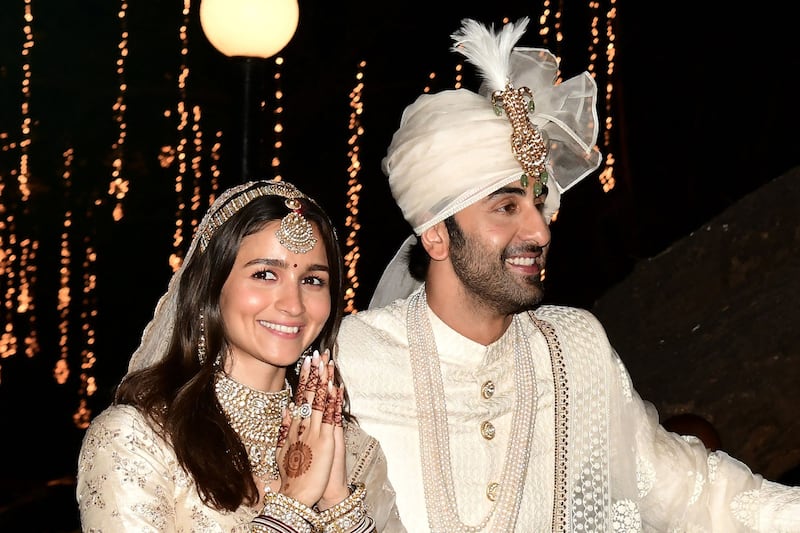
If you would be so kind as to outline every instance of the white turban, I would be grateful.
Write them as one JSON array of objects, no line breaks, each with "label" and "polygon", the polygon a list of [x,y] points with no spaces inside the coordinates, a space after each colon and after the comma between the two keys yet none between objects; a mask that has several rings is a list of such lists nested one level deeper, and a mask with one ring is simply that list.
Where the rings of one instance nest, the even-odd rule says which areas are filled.
[{"label": "white turban", "polygon": [[[505,113],[496,114],[490,96],[494,88],[486,80],[479,94],[466,89],[448,90],[433,94],[424,94],[406,108],[382,164],[394,198],[416,235],[510,183],[520,179],[524,172],[512,149],[511,141],[512,127]],[[599,167],[602,158],[596,144],[598,134],[597,87],[593,78],[586,72],[555,85],[558,73],[558,60],[546,49],[516,47],[506,54],[505,65],[508,69],[508,80],[516,87],[528,87],[532,93],[535,107],[528,117],[544,138],[548,148],[546,166],[549,177],[544,213],[548,222],[560,205],[560,195]],[[384,272],[369,307],[382,306],[407,295],[418,285],[407,272],[407,252],[416,239],[412,236],[407,239]],[[515,26],[509,23],[500,36],[490,33],[490,39],[498,38],[502,45],[503,33],[517,31],[511,37],[515,42],[528,23],[523,19]],[[465,28],[476,25],[475,21],[465,21]]]},{"label": "white turban", "polygon": [[[392,195],[416,235],[505,185],[519,179],[523,171],[512,151],[510,140],[512,129],[506,115],[496,115],[489,97],[464,89],[422,95],[403,112],[399,129],[395,133],[383,163],[383,171],[388,177]],[[550,191],[546,208],[550,217],[557,210],[560,195],[598,167],[602,158],[595,145],[598,132],[596,105],[597,89],[593,78],[586,72],[557,85],[553,85],[557,72],[557,59],[545,49],[515,49],[512,54],[513,85],[532,89],[535,107],[530,119],[547,140],[549,148],[548,165]]]}]

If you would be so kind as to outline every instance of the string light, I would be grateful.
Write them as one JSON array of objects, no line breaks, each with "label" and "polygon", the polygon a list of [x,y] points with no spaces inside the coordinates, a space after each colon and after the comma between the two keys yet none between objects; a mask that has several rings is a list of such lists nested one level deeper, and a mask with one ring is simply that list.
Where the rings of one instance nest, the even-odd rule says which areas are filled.
[{"label": "string light", "polygon": [[[181,62],[177,79],[179,99],[176,106],[177,120],[177,145],[175,149],[175,157],[168,158],[170,163],[177,163],[174,188],[176,198],[175,227],[173,235],[173,250],[169,259],[169,264],[173,272],[177,271],[183,260],[183,244],[186,231],[183,226],[185,205],[184,188],[185,175],[187,170],[186,157],[187,147],[189,143],[186,133],[189,122],[189,114],[187,110],[187,82],[189,75],[189,69],[187,61],[189,51],[188,32],[189,17],[191,10],[191,0],[184,0],[182,12],[183,21],[179,29],[179,36],[181,44],[180,56]],[[172,148],[162,147],[162,153],[171,152]],[[171,116],[171,111],[166,111],[165,116]],[[188,231],[191,237],[191,230]]]},{"label": "string light", "polygon": [[[207,206],[213,203],[219,188],[220,170],[219,166],[222,134],[221,130],[216,132],[214,142],[210,150],[206,150],[202,125],[203,115],[201,106],[189,104],[187,92],[190,70],[188,66],[189,46],[189,35],[188,30],[192,8],[190,0],[184,0],[182,12],[183,20],[179,30],[181,60],[177,80],[178,100],[175,107],[177,140],[176,146],[167,145],[162,146],[159,160],[162,168],[176,167],[174,187],[176,199],[176,208],[174,220],[173,249],[168,261],[170,268],[174,272],[180,268],[184,258],[184,241],[193,235]],[[208,185],[205,187],[204,156],[208,152],[210,161]],[[170,119],[173,115],[173,110],[165,110],[164,116]],[[203,189],[208,189],[207,195]]]},{"label": "string light", "polygon": [[[0,359],[4,359],[22,352],[28,357],[34,357],[39,351],[35,295],[34,289],[37,275],[36,256],[39,245],[38,241],[18,235],[17,218],[12,207],[15,201],[2,195],[6,188],[5,178],[0,175],[0,210],[5,216],[0,221],[0,263],[5,285],[2,289],[4,300],[3,312],[7,320],[0,338]],[[25,0],[24,5],[22,30],[24,37],[21,53],[21,67],[22,71],[19,138],[18,142],[10,140],[8,133],[3,133],[3,151],[19,150],[19,165],[9,173],[16,177],[18,210],[23,217],[29,215],[29,202],[31,193],[29,179],[29,150],[32,140],[32,118],[30,110],[32,66],[30,56],[35,43],[33,29],[34,20],[31,0]],[[22,323],[26,325],[26,331],[17,330]],[[22,347],[19,340],[23,336]]]},{"label": "string light", "polygon": [[458,89],[462,87],[463,79],[463,63],[458,63],[455,68],[455,73],[454,88]]},{"label": "string light", "polygon": [[[428,76],[429,82],[432,83],[434,82],[436,78],[436,74],[435,72],[431,72]],[[428,84],[430,85],[426,85],[423,89],[423,93],[430,93],[432,90],[432,85]]]},{"label": "string light", "polygon": [[[69,319],[71,300],[70,282],[71,270],[71,253],[69,241],[73,223],[71,210],[67,209],[64,214],[63,227],[61,235],[59,281],[59,286],[57,302],[57,309],[59,317],[58,329],[59,333],[59,358],[56,363],[54,371],[54,377],[57,383],[62,384],[66,383],[70,373],[68,357],[69,353]],[[63,153],[64,169],[62,176],[64,183],[64,196],[69,199],[71,187],[71,167],[74,156],[74,150],[70,149]]]},{"label": "string light", "polygon": [[[23,205],[22,212],[27,215],[30,196],[28,163],[29,157],[29,150],[32,140],[31,132],[32,118],[30,112],[31,82],[32,70],[29,57],[34,46],[33,21],[32,4],[31,0],[26,0],[24,6],[24,20],[23,31],[25,38],[21,54],[23,59],[22,70],[23,71],[20,138],[19,146],[20,156],[19,171],[17,177],[19,191],[21,195],[20,201]],[[30,357],[35,355],[38,344],[36,339],[37,335],[35,327],[36,318],[33,313],[35,306],[33,299],[33,284],[35,280],[35,251],[39,243],[23,237],[19,242],[20,249],[18,259],[16,297],[17,302],[16,315],[23,315],[28,314],[30,327],[24,341],[26,355]]]},{"label": "string light", "polygon": [[[280,157],[280,151],[283,146],[282,138],[283,128],[282,120],[283,108],[282,102],[283,96],[283,92],[281,86],[281,81],[282,77],[280,69],[284,62],[283,57],[277,56],[275,59],[275,73],[273,77],[275,85],[274,98],[276,103],[273,111],[274,119],[273,129],[274,139],[273,147],[274,153],[271,164],[273,171],[274,179],[281,180],[280,167],[281,162]],[[262,110],[266,105],[266,101],[261,102]]]},{"label": "string light", "polygon": [[39,242],[26,238],[19,242],[21,250],[18,273],[19,281],[16,312],[18,316],[27,315],[29,328],[24,341],[24,352],[27,357],[33,357],[39,352],[37,317],[34,312],[36,308],[33,288],[36,284],[37,276],[36,260]]},{"label": "string light", "polygon": [[81,352],[81,365],[80,384],[78,392],[79,405],[73,416],[73,422],[76,427],[84,429],[88,426],[91,419],[91,411],[88,407],[88,398],[94,395],[97,390],[96,379],[92,371],[96,362],[96,358],[94,349],[96,338],[96,333],[94,325],[97,317],[96,278],[96,254],[87,235],[84,239],[85,253],[82,265],[83,274],[82,279],[83,283],[81,305],[83,310],[80,315],[83,346]]},{"label": "string light", "polygon": [[[18,343],[15,325],[16,310],[13,304],[18,290],[17,274],[17,255],[14,250],[17,240],[15,222],[15,218],[8,206],[9,202],[5,199],[7,188],[4,175],[0,173],[0,292],[2,292],[2,314],[4,318],[4,325],[0,335],[0,361],[15,355],[18,349]],[[16,148],[16,143],[10,142],[8,133],[2,132],[0,138],[3,142],[2,151],[7,152]],[[0,364],[0,385],[2,382],[2,364]]]},{"label": "string light", "polygon": [[19,146],[20,152],[20,160],[18,180],[18,187],[21,194],[21,201],[26,202],[30,197],[28,160],[29,156],[28,150],[31,143],[31,129],[32,119],[30,113],[31,79],[32,72],[29,56],[34,46],[33,21],[32,0],[24,0],[24,20],[23,31],[25,38],[22,49],[22,66],[23,78],[22,82],[21,125],[20,130],[21,134]]},{"label": "string light", "polygon": [[346,276],[345,297],[345,313],[352,313],[356,311],[354,302],[359,283],[357,273],[357,265],[361,254],[358,242],[358,233],[361,228],[358,217],[359,211],[358,207],[362,186],[359,180],[361,165],[359,157],[360,147],[360,140],[364,133],[361,119],[364,109],[362,95],[364,87],[364,70],[366,66],[366,61],[360,61],[356,75],[357,83],[349,95],[351,112],[349,118],[348,129],[351,133],[348,139],[349,150],[348,155],[350,163],[348,169],[348,187],[346,207],[349,213],[346,218],[345,223],[348,233],[345,242],[345,252],[344,257]]},{"label": "string light", "polygon": [[550,0],[544,0],[543,5],[542,13],[539,18],[539,33],[544,47],[548,47],[550,39],[550,27],[548,23],[551,13]]},{"label": "string light", "polygon": [[616,37],[615,27],[616,19],[616,0],[610,0],[610,6],[606,13],[606,58],[607,66],[606,73],[607,81],[605,85],[605,118],[603,136],[603,141],[605,157],[605,167],[600,174],[599,179],[605,192],[612,190],[615,185],[614,169],[615,159],[612,149],[612,130],[614,125],[613,121],[612,102],[614,94],[614,82],[616,49],[615,45]]},{"label": "string light", "polygon": [[116,61],[116,72],[118,80],[118,94],[112,109],[112,116],[118,127],[118,137],[111,147],[111,153],[113,158],[112,165],[111,179],[108,189],[108,193],[116,203],[111,215],[115,221],[121,220],[124,215],[122,202],[127,194],[130,186],[129,181],[124,178],[122,173],[125,157],[124,146],[127,133],[127,125],[125,119],[126,106],[125,99],[127,88],[125,68],[128,51],[127,12],[128,6],[126,0],[122,0],[118,16],[121,28],[121,36],[118,45],[118,57]]}]

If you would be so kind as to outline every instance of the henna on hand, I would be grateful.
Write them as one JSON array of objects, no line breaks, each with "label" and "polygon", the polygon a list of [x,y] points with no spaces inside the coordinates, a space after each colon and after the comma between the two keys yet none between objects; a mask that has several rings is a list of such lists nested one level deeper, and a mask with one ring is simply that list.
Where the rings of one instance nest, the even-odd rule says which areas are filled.
[{"label": "henna on hand", "polygon": [[[314,404],[312,404],[312,408],[316,409],[316,392],[318,391],[320,380],[320,370],[319,365],[321,364],[317,358],[317,362],[312,361],[310,371],[304,392],[313,391],[315,394]],[[305,395],[304,397],[304,403],[305,401]]]},{"label": "henna on hand", "polygon": [[[315,410],[324,412],[328,397],[328,382],[321,379],[321,372],[320,368],[317,368],[317,384],[311,410]],[[321,368],[322,363],[320,363]]]},{"label": "henna on hand", "polygon": [[329,424],[334,424],[335,420],[335,410],[337,403],[334,389],[333,384],[333,380],[328,381],[327,392],[327,402],[323,414],[322,423]]},{"label": "henna on hand", "polygon": [[291,422],[291,417],[287,411],[284,415],[280,427],[276,445],[277,448],[281,448],[285,445],[288,435]]},{"label": "henna on hand", "polygon": [[305,394],[307,387],[309,376],[308,370],[310,365],[310,358],[306,356],[302,364],[297,389],[295,393],[295,398],[294,400],[297,405],[302,405],[305,401]]},{"label": "henna on hand", "polygon": [[311,448],[303,442],[297,441],[290,445],[284,457],[284,468],[288,477],[293,478],[299,477],[307,471],[311,465],[313,456]]},{"label": "henna on hand", "polygon": [[338,387],[336,393],[335,405],[334,416],[334,422],[335,426],[339,427],[343,427],[343,412],[344,392],[343,387]]}]

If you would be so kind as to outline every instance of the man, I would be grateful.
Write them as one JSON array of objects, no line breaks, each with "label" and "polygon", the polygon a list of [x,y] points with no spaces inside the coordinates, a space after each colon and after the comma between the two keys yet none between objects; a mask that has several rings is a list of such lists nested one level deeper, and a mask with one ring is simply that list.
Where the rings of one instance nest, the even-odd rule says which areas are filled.
[{"label": "man", "polygon": [[542,276],[551,236],[548,223],[559,203],[559,195],[598,167],[596,85],[587,73],[555,85],[557,60],[545,50],[512,48],[526,28],[527,18],[496,32],[468,19],[454,36],[455,49],[480,69],[485,82],[480,94],[461,89],[421,96],[406,109],[383,164],[392,193],[414,232],[386,270],[373,297],[374,308],[346,318],[340,331],[338,365],[349,392],[352,412],[384,447],[402,521],[409,531],[461,532],[620,531],[800,531],[800,490],[768,482],[723,452],[710,452],[697,437],[682,438],[663,429],[652,406],[639,398],[624,367],[597,320],[585,310],[542,305]]}]

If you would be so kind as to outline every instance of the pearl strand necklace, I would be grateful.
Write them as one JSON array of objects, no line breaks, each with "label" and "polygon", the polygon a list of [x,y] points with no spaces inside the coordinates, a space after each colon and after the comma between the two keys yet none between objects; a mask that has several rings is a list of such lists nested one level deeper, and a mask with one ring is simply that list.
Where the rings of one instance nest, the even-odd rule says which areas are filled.
[{"label": "pearl strand necklace", "polygon": [[461,532],[475,533],[485,530],[510,532],[514,529],[522,497],[522,491],[527,471],[533,434],[538,397],[529,343],[525,339],[519,317],[515,315],[512,325],[514,329],[514,375],[516,399],[511,432],[505,457],[499,496],[486,517],[477,525],[471,526],[463,523],[458,514],[450,457],[448,424],[441,370],[435,339],[427,314],[426,294],[424,289],[413,295],[409,304],[407,328],[420,434],[420,444],[424,490],[429,524],[432,532]]}]

